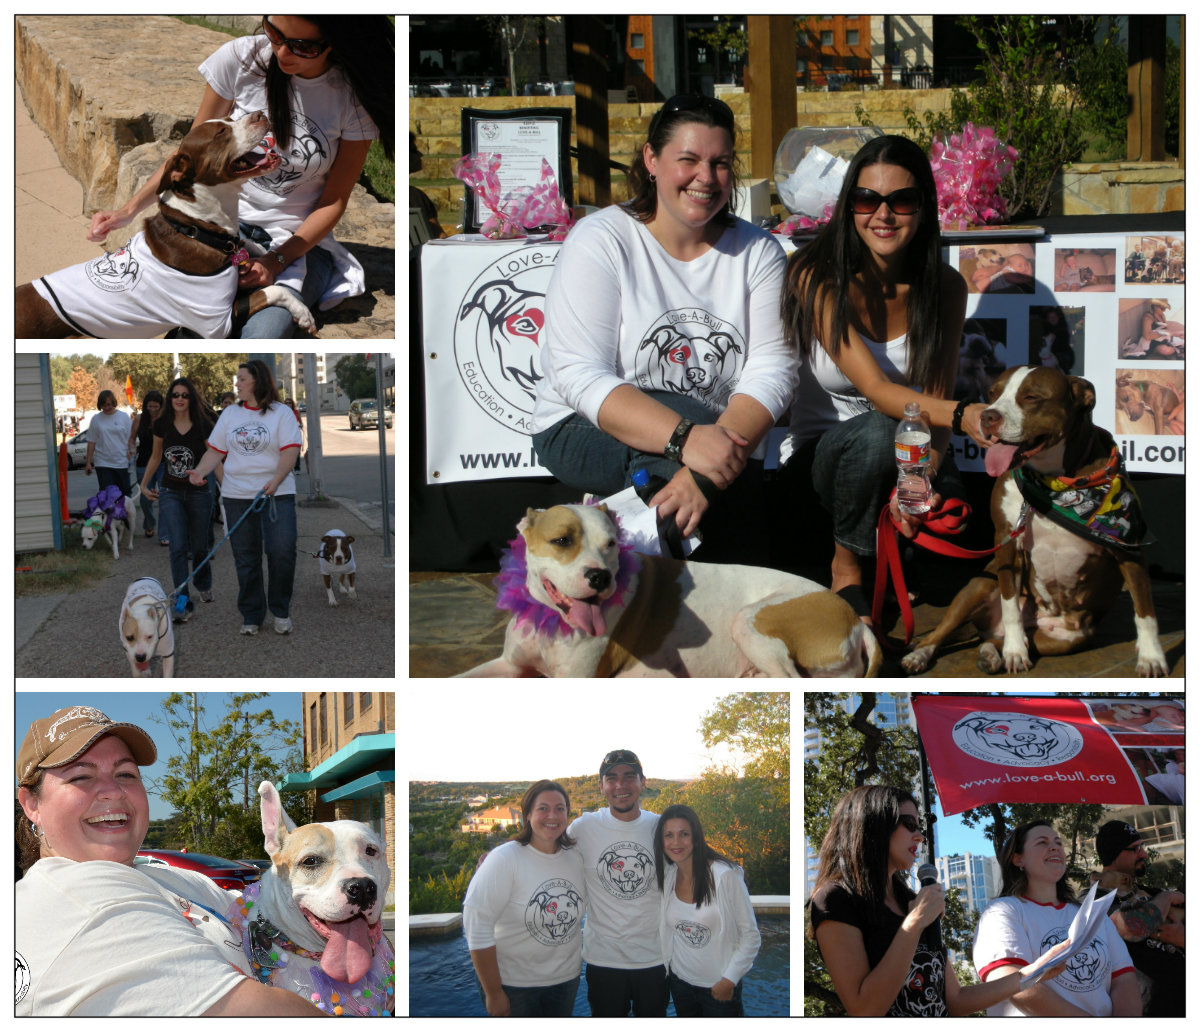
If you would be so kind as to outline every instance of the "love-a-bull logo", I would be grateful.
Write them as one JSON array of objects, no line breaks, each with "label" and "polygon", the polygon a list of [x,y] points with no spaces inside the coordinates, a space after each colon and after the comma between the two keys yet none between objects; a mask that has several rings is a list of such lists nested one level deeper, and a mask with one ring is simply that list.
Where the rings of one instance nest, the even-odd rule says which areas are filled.
[{"label": "love-a-bull logo", "polygon": [[1079,730],[1070,723],[1049,718],[1018,713],[1005,713],[976,711],[958,720],[952,731],[953,741],[960,750],[984,762],[998,765],[1022,767],[1036,767],[1057,765],[1073,758],[1083,750],[1083,737]]},{"label": "love-a-bull logo", "polygon": [[569,943],[579,926],[583,911],[583,895],[575,885],[564,879],[552,879],[540,885],[531,896],[526,906],[525,921],[528,933],[544,945],[555,946]]},{"label": "love-a-bull logo", "polygon": [[738,383],[746,358],[746,346],[740,333],[732,324],[699,308],[665,312],[643,336],[636,355],[635,381],[642,390],[663,391],[695,398],[717,411],[723,410]]},{"label": "love-a-bull logo", "polygon": [[542,377],[540,352],[545,324],[545,295],[558,253],[557,246],[524,246],[492,261],[465,291],[458,304],[454,330],[454,351],[460,377],[471,398],[485,413],[505,427],[529,434],[537,383]]},{"label": "love-a-bull logo", "polygon": [[259,423],[253,422],[235,428],[231,435],[233,443],[243,454],[250,455],[264,451],[270,443],[270,435],[267,429]]},{"label": "love-a-bull logo", "polygon": [[626,841],[611,844],[598,859],[596,869],[601,885],[614,896],[623,899],[637,899],[647,892],[655,877],[653,853],[638,842]]},{"label": "love-a-bull logo", "polygon": [[99,289],[112,293],[133,290],[139,281],[141,273],[140,264],[127,246],[111,253],[107,252],[85,264],[84,271],[90,282]]}]

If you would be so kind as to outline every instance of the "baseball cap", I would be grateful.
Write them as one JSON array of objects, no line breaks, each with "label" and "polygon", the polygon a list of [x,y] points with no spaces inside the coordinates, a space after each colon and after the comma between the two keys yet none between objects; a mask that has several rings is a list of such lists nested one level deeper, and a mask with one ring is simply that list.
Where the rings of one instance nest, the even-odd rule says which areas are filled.
[{"label": "baseball cap", "polygon": [[628,765],[637,773],[644,776],[640,762],[636,754],[628,750],[615,750],[608,753],[602,761],[599,774],[602,778],[613,767],[623,764]]},{"label": "baseball cap", "polygon": [[1102,826],[1096,836],[1096,848],[1102,866],[1108,866],[1125,849],[1141,841],[1141,834],[1125,821],[1111,820]]},{"label": "baseball cap", "polygon": [[61,709],[31,725],[18,751],[16,769],[18,783],[22,786],[32,785],[37,779],[38,770],[63,766],[75,760],[104,735],[112,734],[122,739],[129,747],[135,761],[140,767],[152,764],[157,760],[157,750],[152,740],[141,728],[129,723],[114,722],[102,712],[90,706],[72,706]]}]

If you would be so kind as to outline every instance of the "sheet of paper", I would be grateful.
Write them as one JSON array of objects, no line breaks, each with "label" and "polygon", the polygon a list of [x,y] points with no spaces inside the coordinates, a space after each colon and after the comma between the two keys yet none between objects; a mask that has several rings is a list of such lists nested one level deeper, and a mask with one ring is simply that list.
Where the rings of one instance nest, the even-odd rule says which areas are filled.
[{"label": "sheet of paper", "polygon": [[[630,538],[635,552],[648,555],[663,555],[658,532],[656,510],[645,505],[632,486],[602,500],[620,521],[622,529]],[[700,539],[694,535],[685,539],[683,543],[685,555],[689,555],[700,543]]]},{"label": "sheet of paper", "polygon": [[[1099,933],[1101,926],[1100,922],[1109,920],[1108,909],[1116,892],[1115,888],[1100,899],[1096,899],[1099,883],[1095,882],[1080,906],[1068,931],[1068,941],[1076,947],[1088,942]],[[1021,981],[1022,988],[1032,984],[1048,969],[1055,966],[1062,961],[1066,952],[1060,952],[1051,956],[1053,948],[1031,965]]]}]

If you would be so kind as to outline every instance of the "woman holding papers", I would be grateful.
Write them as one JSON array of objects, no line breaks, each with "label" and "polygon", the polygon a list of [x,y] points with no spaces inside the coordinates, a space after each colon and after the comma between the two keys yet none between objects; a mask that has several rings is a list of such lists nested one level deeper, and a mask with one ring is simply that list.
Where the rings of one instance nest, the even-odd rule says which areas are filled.
[{"label": "woman holding papers", "polygon": [[[1005,841],[1001,858],[1003,885],[1001,895],[984,910],[977,929],[973,958],[980,977],[988,986],[996,979],[1009,980],[1020,967],[1067,938],[1071,922],[1079,908],[1066,881],[1066,853],[1061,838],[1047,821],[1033,821],[1017,826]],[[1087,942],[1072,943],[1065,968],[1055,968],[1040,984],[1032,985],[988,1008],[989,1015],[1100,1016],[1140,1016],[1142,1012],[1135,971],[1127,950],[1111,921],[1105,920]]]},{"label": "woman holding papers", "polygon": [[906,882],[923,838],[916,801],[908,792],[889,786],[862,786],[851,791],[839,802],[821,848],[816,888],[810,900],[812,928],[825,966],[848,1015],[855,1016],[966,1016],[1019,992],[1022,974],[1019,962],[1001,978],[974,986],[961,987],[950,964],[936,924],[944,909],[943,888],[938,884],[925,885],[915,895]]}]

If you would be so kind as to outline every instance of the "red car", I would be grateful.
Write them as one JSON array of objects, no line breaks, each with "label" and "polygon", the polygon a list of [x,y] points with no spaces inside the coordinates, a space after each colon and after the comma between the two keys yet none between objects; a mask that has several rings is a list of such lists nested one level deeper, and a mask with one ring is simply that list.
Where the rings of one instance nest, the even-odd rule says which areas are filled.
[{"label": "red car", "polygon": [[134,861],[135,865],[155,865],[177,867],[200,872],[210,878],[220,887],[229,890],[238,891],[260,879],[262,871],[253,865],[200,853],[154,849],[143,849],[138,851]]}]

